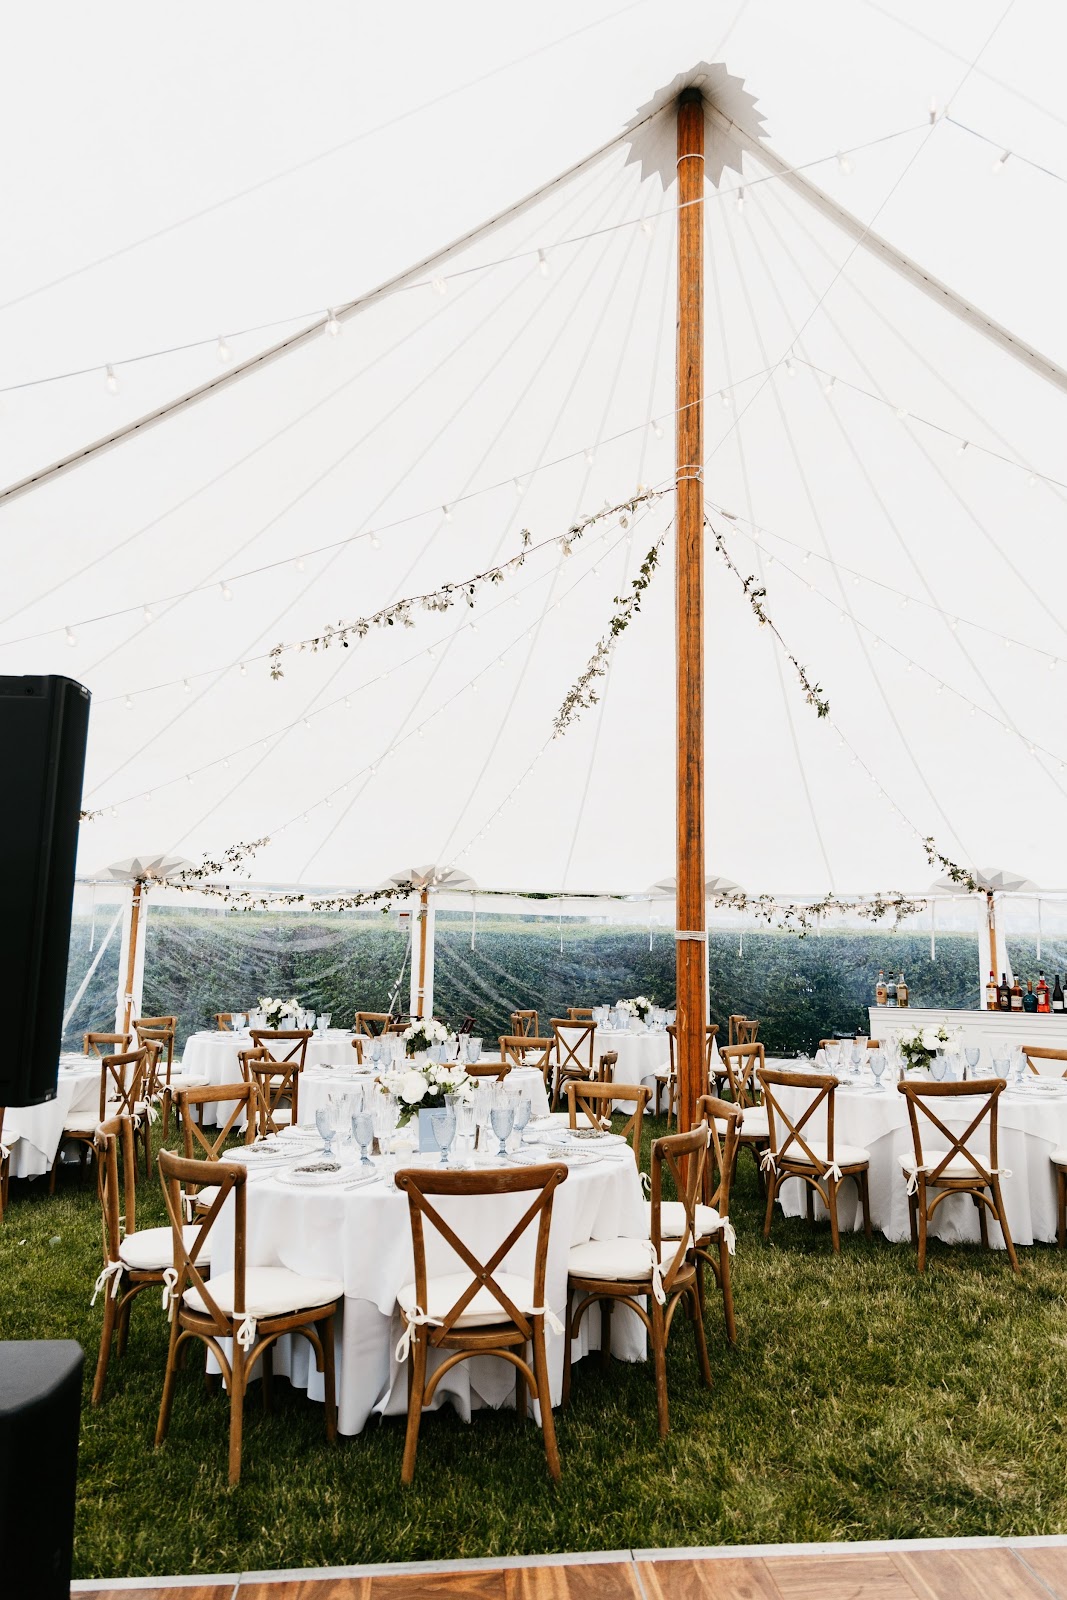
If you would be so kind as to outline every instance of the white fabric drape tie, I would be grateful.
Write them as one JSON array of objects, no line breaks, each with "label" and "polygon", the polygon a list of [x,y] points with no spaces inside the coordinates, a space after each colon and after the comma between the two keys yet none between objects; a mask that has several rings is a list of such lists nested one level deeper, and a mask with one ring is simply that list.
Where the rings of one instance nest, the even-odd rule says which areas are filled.
[{"label": "white fabric drape tie", "polygon": [[824,1182],[831,1179],[837,1182],[842,1181],[843,1176],[842,1169],[836,1161],[831,1162],[822,1175]]},{"label": "white fabric drape tie", "polygon": [[251,1349],[256,1341],[257,1331],[257,1319],[250,1313],[246,1311],[236,1333],[236,1342],[246,1354]]},{"label": "white fabric drape tie", "polygon": [[176,1289],[179,1275],[177,1269],[172,1266],[164,1269],[163,1274],[162,1308],[168,1313],[168,1321],[173,1321],[176,1302]]},{"label": "white fabric drape tie", "polygon": [[736,1252],[736,1234],[728,1215],[720,1218],[719,1230],[727,1247],[728,1252],[732,1257]]},{"label": "white fabric drape tie", "polygon": [[768,1147],[764,1152],[761,1158],[760,1163],[761,1171],[774,1173],[776,1170],[776,1159],[773,1151]]},{"label": "white fabric drape tie", "polygon": [[653,1295],[659,1305],[663,1305],[666,1301],[666,1294],[663,1283],[662,1267],[659,1254],[650,1238],[649,1245]]},{"label": "white fabric drape tie", "polygon": [[564,1332],[564,1325],[548,1305],[531,1307],[525,1314],[530,1317],[540,1315],[544,1317],[548,1330],[554,1335],[561,1336]]},{"label": "white fabric drape tie", "polygon": [[160,1113],[156,1107],[154,1101],[148,1100],[146,1107],[147,1118],[150,1124],[158,1121]]},{"label": "white fabric drape tie", "polygon": [[395,1358],[398,1364],[403,1364],[409,1356],[415,1328],[422,1326],[441,1326],[443,1321],[431,1317],[422,1311],[421,1307],[415,1306],[412,1311],[401,1307],[401,1314],[406,1325],[395,1350]]},{"label": "white fabric drape tie", "polygon": [[114,1300],[119,1295],[122,1275],[125,1269],[122,1261],[111,1261],[104,1266],[95,1283],[90,1303],[91,1307],[95,1305],[98,1295],[105,1290],[109,1279],[112,1281],[111,1296]]}]

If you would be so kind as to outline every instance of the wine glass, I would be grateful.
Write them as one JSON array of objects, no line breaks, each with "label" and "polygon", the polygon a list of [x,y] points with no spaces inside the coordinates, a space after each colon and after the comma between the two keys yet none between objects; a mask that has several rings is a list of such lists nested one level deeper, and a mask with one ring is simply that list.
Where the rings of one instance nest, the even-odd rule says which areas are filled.
[{"label": "wine glass", "polygon": [[994,1054],[992,1059],[993,1071],[996,1077],[1006,1080],[1008,1076],[1010,1065],[1009,1058],[1006,1056]]},{"label": "wine glass", "polygon": [[479,1135],[478,1142],[480,1148],[484,1149],[486,1140],[485,1131],[489,1123],[492,1106],[492,1094],[490,1088],[483,1083],[476,1085],[472,1102],[474,1111],[475,1123]]},{"label": "wine glass", "polygon": [[884,1051],[880,1048],[876,1048],[868,1052],[869,1062],[876,1086],[880,1089],[882,1076],[886,1064]]},{"label": "wine glass", "polygon": [[431,1110],[431,1125],[435,1141],[441,1153],[441,1164],[448,1164],[448,1151],[456,1134],[456,1116],[452,1108],[446,1105],[443,1109]]},{"label": "wine glass", "polygon": [[[471,1157],[475,1127],[475,1107],[471,1100],[457,1097],[455,1106],[457,1141],[462,1141],[462,1148],[467,1158]],[[463,1165],[468,1164],[464,1160]]]},{"label": "wine glass", "polygon": [[337,1128],[335,1107],[332,1101],[328,1099],[316,1109],[315,1118],[317,1131],[324,1141],[323,1150],[328,1159],[332,1155],[332,1141]]},{"label": "wine glass", "polygon": [[515,1112],[513,1106],[497,1104],[492,1107],[490,1114],[490,1119],[493,1131],[499,1141],[499,1146],[496,1154],[502,1157],[506,1155],[506,1140],[513,1131],[515,1116]]},{"label": "wine glass", "polygon": [[470,1035],[467,1039],[466,1049],[467,1051],[467,1060],[469,1064],[476,1064],[481,1057],[483,1040],[482,1037]]},{"label": "wine glass", "polygon": [[974,1071],[979,1063],[981,1052],[979,1047],[965,1047],[963,1052],[967,1071],[973,1078]]},{"label": "wine glass", "polygon": [[353,1140],[360,1147],[361,1165],[371,1165],[368,1152],[374,1137],[374,1117],[370,1112],[362,1110],[354,1113],[351,1119],[351,1127]]},{"label": "wine glass", "polygon": [[532,1106],[530,1098],[524,1095],[515,1096],[513,1127],[519,1134],[519,1146],[524,1142],[524,1131],[531,1118]]}]

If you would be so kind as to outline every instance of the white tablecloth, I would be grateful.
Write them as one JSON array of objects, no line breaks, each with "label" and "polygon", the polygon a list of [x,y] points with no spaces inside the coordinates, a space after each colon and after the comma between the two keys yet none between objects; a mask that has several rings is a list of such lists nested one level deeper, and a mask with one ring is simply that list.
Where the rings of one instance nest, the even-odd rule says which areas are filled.
[{"label": "white tablecloth", "polygon": [[[396,1292],[414,1277],[407,1197],[381,1181],[360,1189],[298,1189],[265,1173],[247,1182],[248,1265],[282,1265],[299,1272],[342,1279],[345,1296],[336,1339],[339,1430],[348,1435],[359,1433],[373,1413],[403,1414],[406,1410],[406,1373],[394,1357],[402,1327],[396,1312]],[[573,1169],[555,1194],[546,1283],[546,1301],[562,1321],[565,1315],[568,1248],[581,1242],[642,1233],[646,1225],[641,1188],[631,1153],[627,1150],[590,1166]],[[529,1194],[505,1197],[465,1197],[439,1203],[442,1213],[484,1261],[529,1205]],[[450,1401],[466,1421],[473,1406],[514,1404],[515,1377],[509,1362],[479,1357],[459,1364],[441,1381],[440,1402]],[[316,1399],[323,1399],[322,1376],[316,1372],[306,1340],[286,1337],[275,1346],[275,1368]],[[622,1359],[641,1360],[645,1354],[644,1328],[630,1310],[619,1306],[611,1318],[613,1353]],[[233,1258],[232,1205],[227,1204],[214,1227],[213,1270]],[[434,1229],[426,1227],[428,1271],[455,1271],[459,1263]],[[533,1228],[508,1256],[500,1269],[531,1275],[536,1234]],[[564,1338],[548,1335],[548,1355],[554,1405],[561,1399]],[[599,1313],[595,1307],[586,1315],[574,1358],[599,1345]],[[403,1165],[436,1164],[436,1157],[411,1156]]]},{"label": "white tablecloth", "polygon": [[654,1089],[656,1071],[670,1067],[669,1038],[665,1032],[637,1032],[597,1029],[594,1038],[593,1067],[596,1072],[601,1055],[611,1051],[617,1052],[618,1058],[614,1072],[614,1082],[635,1085],[646,1084]]},{"label": "white tablecloth", "polygon": [[[191,1075],[206,1077],[211,1085],[241,1082],[239,1054],[255,1046],[250,1034],[219,1030],[205,1031],[192,1034],[186,1042],[182,1060],[182,1069]],[[353,1033],[342,1030],[328,1030],[324,1037],[314,1037],[308,1041],[304,1068],[322,1064],[356,1068],[358,1064],[352,1044]],[[217,1107],[205,1107],[204,1121],[207,1126],[223,1122],[229,1114],[230,1103],[224,1102]]]},{"label": "white tablecloth", "polygon": [[11,1142],[10,1176],[20,1178],[39,1176],[49,1171],[58,1150],[64,1122],[71,1113],[87,1111],[94,1121],[99,1112],[100,1060],[77,1056],[60,1059],[56,1098],[33,1107],[7,1107],[4,1118],[4,1143]]},{"label": "white tablecloth", "polygon": [[[1011,1172],[1000,1179],[1010,1229],[1016,1246],[1056,1239],[1055,1175],[1049,1159],[1053,1150],[1067,1145],[1067,1084],[1062,1091],[1008,1088],[999,1098],[999,1166]],[[848,1143],[866,1148],[870,1154],[869,1180],[872,1226],[894,1242],[910,1240],[908,1196],[900,1157],[914,1161],[914,1149],[905,1100],[895,1087],[859,1090],[841,1084],[835,1094],[835,1144]],[[975,1242],[980,1238],[977,1211],[969,1196],[951,1196],[939,1205],[930,1226],[931,1234],[950,1243]],[[954,1106],[944,1100],[934,1108],[946,1125],[963,1133],[978,1109],[974,1101],[963,1099]],[[839,1218],[842,1229],[862,1227],[862,1216],[853,1183],[846,1181],[839,1193]],[[804,1186],[797,1180],[788,1180],[779,1193],[786,1215],[801,1215],[805,1208]],[[779,1089],[778,1093],[791,1117],[799,1114],[807,1098],[801,1089]],[[805,1126],[805,1136],[825,1139],[825,1107]],[[938,1144],[937,1129],[919,1122],[925,1146]],[[1003,1244],[999,1228],[990,1221],[990,1242]],[[795,1070],[796,1061],[773,1064]],[[816,1196],[816,1215],[826,1214]]]}]

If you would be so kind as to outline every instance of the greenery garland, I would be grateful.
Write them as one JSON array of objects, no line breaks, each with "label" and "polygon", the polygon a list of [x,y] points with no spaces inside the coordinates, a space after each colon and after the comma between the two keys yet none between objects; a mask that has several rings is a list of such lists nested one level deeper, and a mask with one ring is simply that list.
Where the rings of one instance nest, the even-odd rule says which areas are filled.
[{"label": "greenery garland", "polygon": [[560,737],[583,712],[598,702],[599,694],[595,686],[597,680],[605,676],[619,638],[640,610],[643,596],[650,584],[658,564],[660,551],[667,530],[646,553],[637,577],[632,580],[629,594],[614,597],[616,610],[582,673],[566,695],[553,722],[554,738]]},{"label": "greenery garland", "polygon": [[374,628],[401,626],[413,629],[417,611],[445,612],[461,601],[473,610],[479,589],[502,583],[509,571],[520,569],[528,556],[555,544],[566,557],[571,554],[573,545],[594,525],[616,515],[624,528],[639,505],[659,499],[666,491],[649,488],[613,506],[608,506],[575,522],[563,535],[555,535],[534,546],[529,529],[521,529],[519,554],[462,580],[444,584],[434,590],[400,599],[366,616],[329,625],[318,635],[298,641],[276,644],[268,654],[272,681],[284,676],[280,658],[289,651],[325,651],[336,643],[348,649],[352,639],[361,640]]}]

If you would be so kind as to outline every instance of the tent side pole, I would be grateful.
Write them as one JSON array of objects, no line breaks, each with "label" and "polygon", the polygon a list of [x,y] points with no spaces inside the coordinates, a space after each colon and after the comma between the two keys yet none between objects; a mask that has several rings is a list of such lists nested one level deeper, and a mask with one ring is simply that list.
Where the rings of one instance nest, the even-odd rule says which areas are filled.
[{"label": "tent side pole", "polygon": [[134,983],[136,967],[141,903],[143,884],[138,878],[132,886],[132,895],[128,953],[123,1002],[123,1015],[122,1032],[129,1033],[134,999]]},{"label": "tent side pole", "polygon": [[676,503],[675,523],[677,800],[676,991],[678,1062],[678,1128],[684,1132],[693,1125],[704,1078],[706,935],[704,809],[704,647],[703,358],[704,354],[703,273],[705,109],[699,90],[689,89],[680,96],[677,108],[678,256],[677,274]]},{"label": "tent side pole", "polygon": [[419,924],[419,953],[418,982],[416,994],[416,1017],[421,1019],[424,1015],[429,904],[429,889],[424,886],[420,895]]}]

